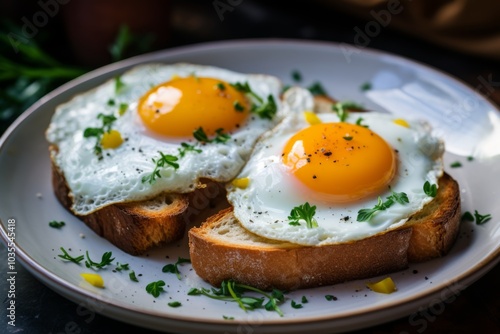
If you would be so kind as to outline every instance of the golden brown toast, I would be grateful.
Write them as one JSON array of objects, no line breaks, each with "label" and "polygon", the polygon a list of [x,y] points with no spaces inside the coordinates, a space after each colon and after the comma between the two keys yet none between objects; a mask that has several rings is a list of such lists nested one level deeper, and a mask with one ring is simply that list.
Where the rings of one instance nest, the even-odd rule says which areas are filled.
[{"label": "golden brown toast", "polygon": [[[52,161],[51,165],[52,171],[52,183],[56,197],[64,207],[82,221],[96,233],[127,253],[134,255],[140,255],[152,248],[181,239],[184,235],[187,224],[198,217],[213,206],[215,202],[219,202],[225,198],[225,191],[222,186],[215,182],[205,182],[206,187],[197,190],[189,194],[164,193],[150,200],[145,201],[110,205],[87,215],[76,215],[71,211],[72,201],[69,188],[63,174]],[[56,147],[52,146],[48,150],[54,151]]]},{"label": "golden brown toast", "polygon": [[197,274],[206,281],[218,287],[223,280],[232,279],[265,290],[273,288],[289,290],[333,284],[385,274],[406,268],[409,262],[425,261],[446,254],[453,244],[458,232],[460,220],[460,195],[458,183],[446,173],[440,178],[437,196],[403,226],[362,240],[326,246],[302,246],[261,237],[248,231],[242,227],[234,216],[230,207],[211,217],[200,227],[194,227],[188,232],[191,262]]}]

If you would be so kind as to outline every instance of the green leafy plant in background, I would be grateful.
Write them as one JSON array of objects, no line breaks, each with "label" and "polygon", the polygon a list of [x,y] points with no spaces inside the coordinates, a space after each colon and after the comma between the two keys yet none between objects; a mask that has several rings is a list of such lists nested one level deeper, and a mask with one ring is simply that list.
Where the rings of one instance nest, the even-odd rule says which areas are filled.
[{"label": "green leafy plant in background", "polygon": [[[19,27],[9,21],[4,20],[0,25],[0,134],[23,112],[39,99],[62,84],[83,74],[92,69],[72,64],[64,64],[45,51],[34,38],[24,38],[13,47],[8,37],[11,32],[19,36],[23,36]],[[130,56],[146,52],[150,50],[154,38],[153,34],[132,34],[127,26],[123,25],[117,32],[116,40],[108,47],[113,61],[117,61]],[[47,35],[40,34],[37,39],[47,39]]]}]

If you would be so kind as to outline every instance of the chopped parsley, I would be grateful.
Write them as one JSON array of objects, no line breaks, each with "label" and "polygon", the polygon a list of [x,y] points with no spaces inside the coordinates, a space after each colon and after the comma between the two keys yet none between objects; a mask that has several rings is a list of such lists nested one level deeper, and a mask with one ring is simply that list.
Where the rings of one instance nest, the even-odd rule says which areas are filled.
[{"label": "chopped parsley", "polygon": [[302,304],[308,303],[308,298],[307,300],[306,296],[302,296],[301,300]]},{"label": "chopped parsley", "polygon": [[457,161],[456,161],[450,164],[451,169],[452,168],[457,168],[462,167],[462,166],[461,162]]},{"label": "chopped parsley", "polygon": [[154,297],[156,298],[159,297],[160,293],[164,291],[165,291],[163,287],[165,286],[165,282],[163,280],[159,280],[154,282],[149,283],[146,287],[146,291]]},{"label": "chopped parsley", "polygon": [[364,119],[361,117],[360,117],[356,120],[355,124],[359,126],[366,127],[364,128],[368,128],[368,125],[362,124],[362,123]]},{"label": "chopped parsley", "polygon": [[226,316],[224,315],[222,316],[224,320],[234,320],[234,317],[230,316]]},{"label": "chopped parsley", "polygon": [[379,196],[378,198],[378,202],[373,208],[369,209],[362,209],[358,211],[357,220],[359,222],[369,221],[377,212],[385,210],[391,206],[396,202],[403,205],[410,202],[406,193],[402,192],[398,193],[392,191],[392,194],[388,196],[384,202],[382,200]]},{"label": "chopped parsley", "polygon": [[135,282],[139,282],[134,271],[132,271],[129,273],[129,277],[131,281]]},{"label": "chopped parsley", "polygon": [[343,136],[343,139],[347,141],[351,141],[353,138],[354,137],[348,134],[347,134]]},{"label": "chopped parsley", "polygon": [[83,134],[84,138],[96,137],[96,143],[94,147],[94,153],[98,156],[99,160],[102,159],[102,148],[101,143],[102,137],[104,133],[109,133],[113,124],[117,118],[111,114],[107,115],[100,113],[96,117],[102,121],[102,126],[98,128],[89,127],[85,129]]},{"label": "chopped parsley", "polygon": [[487,222],[492,218],[491,214],[479,214],[479,213],[476,209],[473,216],[469,211],[468,213],[468,211],[463,214],[462,219],[462,220],[475,221],[475,222],[477,225],[481,225]]},{"label": "chopped parsley", "polygon": [[176,274],[177,277],[180,281],[181,277],[180,272],[178,268],[179,265],[185,263],[190,263],[192,262],[188,259],[183,258],[179,257],[177,261],[173,264],[168,264],[166,265],[162,268],[162,272],[167,273],[172,273]]},{"label": "chopped parsley", "polygon": [[237,90],[247,95],[257,103],[253,103],[251,108],[251,112],[257,114],[260,118],[265,119],[272,119],[277,111],[277,106],[273,96],[272,95],[268,95],[266,100],[259,96],[252,90],[247,82],[242,83],[238,82],[231,85]]},{"label": "chopped parsley", "polygon": [[178,148],[180,158],[184,157],[187,152],[192,152],[201,153],[202,151],[202,150],[197,148],[193,145],[187,144],[189,143],[182,142],[181,144],[181,148]]},{"label": "chopped parsley", "polygon": [[302,205],[297,206],[292,209],[288,218],[290,220],[289,224],[293,226],[300,226],[300,219],[305,220],[307,228],[311,228],[318,227],[317,221],[313,218],[316,212],[316,206],[312,206],[307,202]]},{"label": "chopped parsley", "polygon": [[316,96],[318,95],[322,96],[326,96],[327,94],[326,90],[323,87],[320,82],[314,82],[307,88],[311,93],[312,94]]},{"label": "chopped parsley", "polygon": [[168,305],[169,306],[174,308],[182,306],[182,304],[181,303],[177,301],[172,301],[174,302],[169,302]]},{"label": "chopped parsley", "polygon": [[[280,290],[274,289],[271,293],[267,293],[259,289],[246,285],[237,283],[232,280],[226,280],[221,283],[221,287],[219,289],[195,288],[190,289],[187,295],[198,296],[202,295],[214,299],[224,301],[229,301],[238,303],[239,307],[245,311],[264,308],[268,311],[276,311],[281,317],[283,314],[279,307],[285,300],[284,294]],[[263,295],[260,298],[246,295],[247,292],[253,292]]]},{"label": "chopped parsley", "polygon": [[293,70],[295,71],[292,71],[291,75],[294,82],[298,82],[302,81],[302,77],[301,73],[297,70]]},{"label": "chopped parsley", "polygon": [[128,263],[122,264],[121,264],[117,262],[117,267],[114,269],[117,271],[123,271],[121,270],[125,271],[129,270],[129,265]]},{"label": "chopped parsley", "polygon": [[63,221],[50,221],[48,224],[50,227],[59,229],[64,226],[65,226],[65,222]]},{"label": "chopped parsley", "polygon": [[81,261],[84,260],[84,256],[82,255],[75,257],[70,256],[68,252],[62,247],[60,247],[60,251],[61,250],[63,254],[62,255],[58,255],[58,257],[63,258],[61,259],[65,260],[78,264],[80,264]]},{"label": "chopped parsley", "polygon": [[438,185],[434,184],[431,185],[429,181],[426,181],[424,184],[423,189],[425,194],[431,197],[435,197],[437,194],[437,186]]},{"label": "chopped parsley", "polygon": [[115,94],[117,94],[121,93],[125,86],[126,86],[124,82],[122,81],[121,76],[116,76],[115,79]]},{"label": "chopped parsley", "polygon": [[336,113],[339,118],[341,122],[345,122],[348,116],[348,110],[362,110],[363,108],[364,107],[356,103],[349,101],[345,101],[343,102],[338,102],[332,105],[332,110]]},{"label": "chopped parsley", "polygon": [[224,129],[220,128],[216,130],[216,135],[213,139],[209,139],[202,127],[200,127],[192,133],[195,139],[201,143],[225,143],[231,138],[229,134],[222,133]]},{"label": "chopped parsley", "polygon": [[95,267],[95,269],[101,269],[106,266],[111,264],[114,259],[115,258],[111,258],[112,254],[112,252],[106,252],[102,255],[101,260],[101,262],[95,262],[91,260],[88,251],[86,251],[86,259],[85,264],[87,268],[91,268]]},{"label": "chopped parsley", "polygon": [[152,161],[155,163],[155,167],[152,173],[149,174],[142,177],[142,183],[147,183],[151,184],[155,182],[157,178],[161,178],[160,169],[169,166],[175,169],[179,169],[179,164],[177,163],[178,157],[171,155],[167,155],[158,150],[161,158],[157,159],[152,158]]},{"label": "chopped parsley", "polygon": [[216,84],[216,86],[219,90],[224,91],[226,89],[225,85],[221,82],[220,82]]},{"label": "chopped parsley", "polygon": [[372,84],[370,82],[366,82],[362,84],[361,83],[360,90],[364,92],[365,91],[371,90],[372,88]]},{"label": "chopped parsley", "polygon": [[243,105],[238,101],[234,101],[233,105],[235,110],[238,112],[243,112],[245,109]]},{"label": "chopped parsley", "polygon": [[336,301],[338,298],[332,295],[325,295],[325,299],[329,301]]},{"label": "chopped parsley", "polygon": [[297,303],[293,300],[292,299],[291,304],[292,308],[299,309],[303,307],[303,305],[299,303]]}]

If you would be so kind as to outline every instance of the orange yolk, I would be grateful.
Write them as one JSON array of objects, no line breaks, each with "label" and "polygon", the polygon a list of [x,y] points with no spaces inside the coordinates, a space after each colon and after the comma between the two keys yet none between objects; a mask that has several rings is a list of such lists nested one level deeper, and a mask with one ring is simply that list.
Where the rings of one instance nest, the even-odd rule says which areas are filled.
[{"label": "orange yolk", "polygon": [[347,123],[323,123],[313,125],[297,133],[286,143],[283,153],[283,163],[298,180],[312,191],[318,199],[331,203],[344,203],[353,202],[369,196],[373,196],[385,190],[396,173],[396,156],[394,151],[385,140],[365,127]]},{"label": "orange yolk", "polygon": [[244,95],[226,82],[212,78],[202,78],[192,76],[183,78],[177,78],[154,87],[140,99],[138,107],[139,115],[147,128],[158,134],[171,137],[192,137],[194,131],[201,126],[208,136],[214,135],[217,129],[223,128],[224,132],[229,132],[240,126],[245,120],[249,113],[250,106]]}]

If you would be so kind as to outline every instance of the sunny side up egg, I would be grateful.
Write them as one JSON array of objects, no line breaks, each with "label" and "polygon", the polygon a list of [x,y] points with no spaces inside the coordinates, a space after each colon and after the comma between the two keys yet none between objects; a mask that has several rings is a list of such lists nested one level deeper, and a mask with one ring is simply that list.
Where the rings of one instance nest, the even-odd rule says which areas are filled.
[{"label": "sunny side up egg", "polygon": [[187,64],[150,64],[139,66],[87,92],[77,96],[57,108],[46,133],[47,140],[58,148],[53,153],[52,159],[65,177],[73,200],[72,210],[77,214],[85,215],[111,204],[149,199],[163,192],[187,193],[194,190],[202,178],[225,182],[234,178],[246,162],[257,139],[263,132],[273,127],[282,117],[279,96],[283,86],[278,79],[269,75],[243,74],[215,67]]},{"label": "sunny side up egg", "polygon": [[[228,188],[228,199],[234,208],[234,215],[247,230],[264,237],[304,245],[326,245],[362,239],[401,225],[412,215],[433,199],[423,188],[426,181],[435,186],[443,172],[442,158],[443,142],[433,135],[428,125],[421,121],[396,119],[393,115],[375,112],[350,112],[342,122],[336,112],[313,114],[313,98],[309,92],[300,88],[292,88],[285,93],[284,103],[292,112],[276,127],[259,140],[250,159],[242,171]],[[297,215],[299,210],[311,211],[314,206],[313,215],[308,223],[306,216]],[[359,212],[371,213],[366,215],[358,221]],[[378,206],[384,209],[372,210]]]}]

